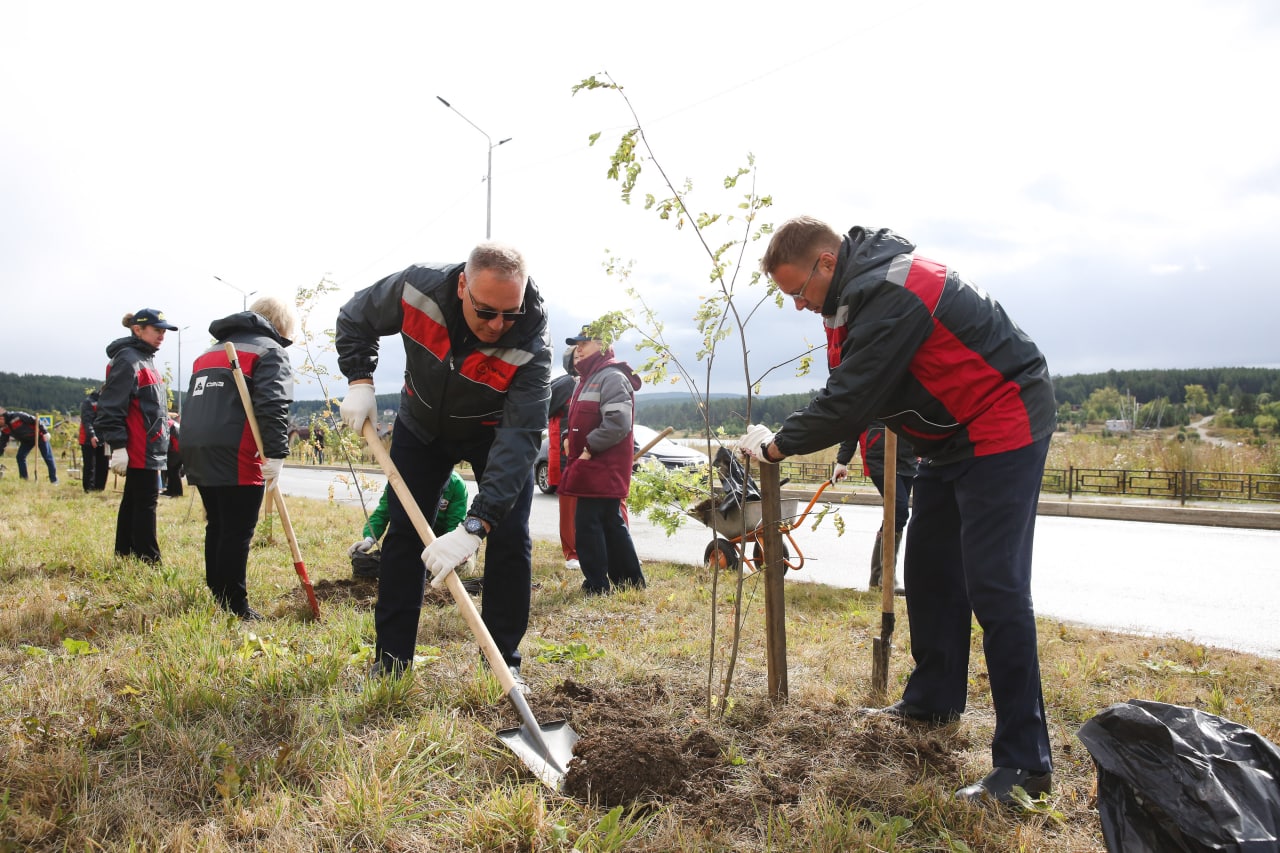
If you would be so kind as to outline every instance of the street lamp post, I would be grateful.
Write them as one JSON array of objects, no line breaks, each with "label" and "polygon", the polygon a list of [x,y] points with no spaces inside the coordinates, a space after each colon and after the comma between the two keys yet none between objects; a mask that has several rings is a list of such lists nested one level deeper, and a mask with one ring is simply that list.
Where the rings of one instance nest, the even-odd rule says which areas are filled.
[{"label": "street lamp post", "polygon": [[491,230],[492,175],[492,153],[494,148],[511,141],[510,137],[498,141],[494,143],[490,135],[465,116],[442,97],[437,94],[437,99],[445,106],[460,116],[465,121],[484,135],[488,144],[488,157],[486,179],[487,190],[486,205],[486,240],[490,238]]},{"label": "street lamp post", "polygon": [[177,328],[178,339],[177,362],[178,360],[177,373],[177,406],[178,420],[181,421],[183,398],[183,387],[181,378],[182,358],[182,332],[186,329],[190,328],[190,325]]},{"label": "street lamp post", "polygon": [[227,282],[215,274],[213,278],[242,294],[242,310],[247,310],[247,297],[256,294],[256,290],[247,292],[247,293],[240,288]]}]

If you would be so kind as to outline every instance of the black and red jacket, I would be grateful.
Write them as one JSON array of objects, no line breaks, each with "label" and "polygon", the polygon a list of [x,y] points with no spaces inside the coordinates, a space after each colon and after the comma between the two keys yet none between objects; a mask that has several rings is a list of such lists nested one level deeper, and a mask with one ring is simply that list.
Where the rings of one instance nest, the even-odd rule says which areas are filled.
[{"label": "black and red jacket", "polygon": [[104,383],[99,393],[98,410],[94,426],[100,441],[109,445],[112,451],[122,446],[128,449],[128,468],[162,470],[167,468],[168,434],[167,390],[154,364],[153,357],[157,349],[131,333],[110,343],[105,351],[111,359]]},{"label": "black and red jacket", "polygon": [[94,426],[98,407],[99,391],[95,390],[88,394],[81,404],[80,415],[79,443],[82,445],[91,444],[92,440],[97,437]]},{"label": "black and red jacket", "polygon": [[[641,380],[625,362],[616,361],[609,351],[594,354],[578,362],[577,367],[581,377],[570,401],[568,417],[568,454],[572,462],[564,473],[560,488],[566,495],[583,498],[626,498],[630,488],[634,451],[633,429],[634,419],[634,392],[641,387]],[[580,458],[584,448],[590,451],[590,459]]]},{"label": "black and red jacket", "polygon": [[224,345],[231,341],[237,350],[237,360],[248,386],[251,405],[258,424],[266,458],[282,459],[288,456],[289,410],[293,396],[293,374],[286,348],[292,342],[280,335],[269,321],[253,311],[243,311],[212,322],[208,331],[217,342],[194,360],[182,418],[182,463],[192,485],[211,487],[263,485],[262,464]]},{"label": "black and red jacket", "polygon": [[861,432],[874,420],[881,420],[907,440],[917,454],[933,465],[1015,450],[1051,435],[1056,425],[1056,408],[1047,361],[1032,340],[1011,320],[999,304],[946,266],[914,255],[915,245],[889,230],[854,227],[843,240],[823,311],[830,346],[840,355],[823,391],[804,409],[789,416],[776,437],[777,447],[788,455],[816,452]]},{"label": "black and red jacket", "polygon": [[11,438],[19,443],[26,442],[34,442],[37,432],[42,437],[47,436],[47,432],[35,416],[22,411],[11,412],[7,411],[3,414],[0,426],[0,453],[4,450]]},{"label": "black and red jacket", "polygon": [[496,525],[515,502],[531,472],[548,419],[551,350],[542,298],[531,277],[525,285],[524,312],[495,344],[485,344],[470,333],[458,294],[459,277],[466,265],[414,265],[356,293],[340,310],[335,329],[340,372],[349,380],[372,378],[378,361],[379,338],[399,333],[405,349],[406,369],[398,419],[424,444],[440,438],[455,442],[491,441],[486,469],[467,513]]}]

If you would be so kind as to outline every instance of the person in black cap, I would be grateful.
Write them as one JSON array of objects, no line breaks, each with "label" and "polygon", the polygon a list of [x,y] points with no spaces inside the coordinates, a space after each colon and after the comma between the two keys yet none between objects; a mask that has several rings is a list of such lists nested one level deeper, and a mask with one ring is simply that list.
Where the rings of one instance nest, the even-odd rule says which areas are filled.
[{"label": "person in black cap", "polygon": [[166,321],[163,313],[154,309],[144,308],[124,316],[121,324],[131,332],[107,345],[106,352],[111,359],[99,397],[95,428],[98,436],[108,447],[110,470],[126,479],[116,522],[115,555],[122,557],[134,557],[151,564],[160,564],[161,556],[156,535],[156,515],[160,481],[159,472],[167,467],[169,429],[166,387],[152,359],[163,342],[166,331],[178,328]]},{"label": "person in black cap", "polygon": [[607,594],[615,587],[644,587],[646,583],[621,507],[629,492],[633,462],[634,394],[642,382],[629,365],[616,359],[611,347],[605,347],[585,326],[580,334],[565,341],[574,348],[574,364],[581,378],[570,400],[568,413],[567,456],[573,462],[563,474],[559,491],[576,498],[575,533],[584,591],[590,594]]}]

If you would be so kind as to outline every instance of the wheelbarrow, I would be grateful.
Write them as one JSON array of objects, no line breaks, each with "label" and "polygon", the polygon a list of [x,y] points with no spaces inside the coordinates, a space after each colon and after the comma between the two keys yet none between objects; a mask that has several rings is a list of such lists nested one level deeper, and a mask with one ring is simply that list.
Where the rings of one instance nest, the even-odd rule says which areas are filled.
[{"label": "wheelbarrow", "polygon": [[[703,563],[714,568],[737,569],[740,565],[745,574],[751,574],[764,567],[762,512],[761,498],[754,484],[730,452],[722,447],[713,462],[720,475],[725,497],[719,504],[712,504],[702,512],[694,514],[701,522],[717,531],[718,535],[705,547]],[[831,481],[822,483],[801,512],[799,499],[782,499],[779,530],[783,537],[782,553],[784,565],[788,571],[800,570],[806,559],[791,533],[801,526]]]}]

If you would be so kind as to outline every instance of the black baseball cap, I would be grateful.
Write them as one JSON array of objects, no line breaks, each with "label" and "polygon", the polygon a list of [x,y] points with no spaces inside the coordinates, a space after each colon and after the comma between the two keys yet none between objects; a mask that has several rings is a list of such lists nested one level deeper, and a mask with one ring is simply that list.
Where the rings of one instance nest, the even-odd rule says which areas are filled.
[{"label": "black baseball cap", "polygon": [[178,327],[167,322],[163,312],[155,309],[144,308],[134,312],[133,324],[141,326],[150,326],[161,329],[168,330],[177,330]]},{"label": "black baseball cap", "polygon": [[566,339],[566,345],[575,346],[580,343],[592,340],[599,340],[599,338],[590,334],[589,327],[584,325],[579,335],[572,337]]}]

